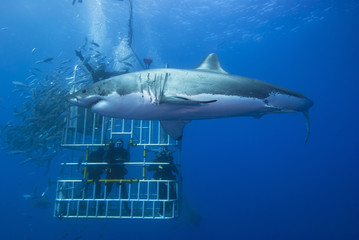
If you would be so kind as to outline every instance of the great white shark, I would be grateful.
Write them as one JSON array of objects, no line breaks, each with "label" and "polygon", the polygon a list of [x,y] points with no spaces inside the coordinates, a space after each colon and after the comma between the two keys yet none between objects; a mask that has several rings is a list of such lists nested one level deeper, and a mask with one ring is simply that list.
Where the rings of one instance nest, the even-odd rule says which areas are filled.
[{"label": "great white shark", "polygon": [[310,130],[310,126],[308,110],[313,106],[313,101],[298,92],[258,80],[230,74],[223,70],[216,55],[211,53],[201,62],[197,68],[189,70],[168,68],[139,71],[116,76],[93,84],[67,96],[68,100],[73,104],[83,107],[90,108],[95,112],[104,116],[136,120],[160,120],[162,126],[169,135],[176,139],[181,139],[185,124],[192,120],[242,116],[251,116],[257,118],[269,113],[283,113],[302,112],[307,120],[307,141]]}]

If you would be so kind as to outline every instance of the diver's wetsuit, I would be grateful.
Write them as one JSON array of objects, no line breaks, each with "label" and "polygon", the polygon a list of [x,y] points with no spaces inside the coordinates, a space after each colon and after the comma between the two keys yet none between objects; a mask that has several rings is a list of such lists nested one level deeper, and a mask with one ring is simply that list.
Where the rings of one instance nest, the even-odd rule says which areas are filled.
[{"label": "diver's wetsuit", "polygon": [[[153,162],[162,163],[168,163],[170,164],[158,165],[152,165],[147,169],[150,171],[154,171],[153,177],[154,179],[165,180],[176,180],[176,176],[172,173],[179,174],[178,170],[174,164],[173,163],[173,157],[167,151],[163,151],[158,154],[158,156],[156,153],[155,161]],[[163,182],[159,182],[159,199],[176,199],[176,189],[174,183],[170,182],[169,185],[169,189],[167,183]],[[172,210],[172,206],[173,206],[172,202],[166,202],[165,205],[166,212],[164,213],[170,213]],[[161,204],[160,207],[160,214],[163,214],[163,204]],[[168,188],[169,190],[169,197],[168,194]]]},{"label": "diver's wetsuit", "polygon": [[[89,184],[88,180],[92,180],[95,185],[95,198],[99,198],[100,194],[100,184],[98,181],[100,178],[103,172],[103,167],[100,165],[89,165],[86,167],[87,173],[87,178],[85,188],[85,194],[86,196]],[[105,152],[104,148],[100,147],[95,151],[91,152],[88,158],[87,162],[90,163],[98,163],[103,162],[103,159]]]},{"label": "diver's wetsuit", "polygon": [[106,72],[105,69],[93,69],[90,64],[86,61],[85,60],[81,52],[82,51],[79,51],[75,50],[76,56],[78,56],[80,60],[81,60],[88,71],[91,75],[94,83],[111,77],[120,75],[126,73],[128,73],[128,70],[121,72],[117,71],[111,72]]},{"label": "diver's wetsuit", "polygon": [[[114,164],[106,168],[106,179],[114,180],[114,179],[118,180],[123,179],[128,172],[124,165],[116,165],[116,163],[120,163],[128,161],[130,161],[130,154],[128,150],[121,147],[114,147],[114,143],[111,143],[109,147],[109,148],[105,161],[110,164]],[[122,182],[117,182],[117,184],[121,186],[121,190],[120,195],[122,199],[128,199],[128,195],[126,185],[126,183]],[[111,182],[106,182],[106,190],[105,194],[106,198],[108,197],[111,192],[114,182],[110,181]],[[125,210],[129,213],[130,213],[130,209],[127,201],[124,205]]]}]

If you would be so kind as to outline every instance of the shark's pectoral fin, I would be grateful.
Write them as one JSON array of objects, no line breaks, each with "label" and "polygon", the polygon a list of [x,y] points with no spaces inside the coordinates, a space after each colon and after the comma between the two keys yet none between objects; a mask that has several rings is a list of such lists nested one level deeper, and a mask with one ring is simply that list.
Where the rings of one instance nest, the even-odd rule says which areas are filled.
[{"label": "shark's pectoral fin", "polygon": [[175,96],[163,96],[161,99],[160,103],[164,103],[179,104],[206,104],[215,102],[218,101],[214,99],[212,100],[201,101],[199,100],[194,100],[183,97]]},{"label": "shark's pectoral fin", "polygon": [[160,121],[161,125],[166,132],[173,138],[177,140],[181,140],[183,134],[183,130],[185,125],[191,121],[189,120],[169,120],[165,121]]},{"label": "shark's pectoral fin", "polygon": [[282,109],[278,107],[272,105],[266,104],[265,107],[272,110],[273,111],[278,110],[276,111],[280,111],[278,112],[282,111]]},{"label": "shark's pectoral fin", "polygon": [[307,133],[306,136],[305,142],[306,144],[309,138],[310,132],[310,119],[308,110],[302,112],[306,120]]}]

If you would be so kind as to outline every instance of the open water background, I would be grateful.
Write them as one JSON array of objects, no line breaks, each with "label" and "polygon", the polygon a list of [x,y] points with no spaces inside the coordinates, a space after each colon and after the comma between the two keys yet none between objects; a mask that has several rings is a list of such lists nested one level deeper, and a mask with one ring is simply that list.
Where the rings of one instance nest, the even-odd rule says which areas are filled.
[{"label": "open water background", "polygon": [[[259,79],[301,92],[315,102],[310,112],[312,129],[309,141],[305,144],[305,121],[300,114],[267,115],[260,119],[239,118],[193,121],[185,128],[182,156],[183,191],[186,197],[203,218],[198,228],[176,221],[101,220],[59,220],[53,217],[53,207],[42,209],[36,208],[22,196],[32,192],[36,185],[40,190],[46,187],[48,175],[44,175],[44,169],[32,164],[20,166],[21,156],[7,155],[5,150],[1,150],[0,199],[1,210],[0,239],[7,239],[173,239],[341,239],[352,240],[359,239],[359,109],[358,105],[359,73],[359,4],[356,0],[296,1],[274,0],[247,0],[147,1],[133,0],[134,18],[134,44],[138,56],[154,58],[153,68],[162,67],[167,63],[174,68],[195,68],[208,53],[216,52],[223,68],[230,73]],[[127,35],[128,5],[124,2],[112,0],[101,1],[85,0],[72,6],[70,0],[55,1],[41,0],[1,1],[0,14],[0,90],[1,124],[6,125],[7,121],[14,118],[12,110],[15,105],[21,105],[22,99],[10,92],[15,88],[11,81],[24,81],[35,61],[50,56],[55,56],[54,63],[46,65],[50,69],[56,65],[57,58],[75,58],[74,51],[83,43],[85,36],[100,43],[102,50],[110,56],[121,50],[120,39]],[[58,158],[49,174],[55,180],[58,174]]]}]

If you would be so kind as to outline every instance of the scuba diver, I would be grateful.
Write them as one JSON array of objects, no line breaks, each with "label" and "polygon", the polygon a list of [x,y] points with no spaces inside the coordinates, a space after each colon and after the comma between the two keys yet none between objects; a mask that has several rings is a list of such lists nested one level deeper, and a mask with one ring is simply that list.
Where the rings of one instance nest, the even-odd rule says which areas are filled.
[{"label": "scuba diver", "polygon": [[153,177],[156,179],[169,180],[176,180],[176,176],[171,172],[178,174],[178,170],[174,164],[173,162],[173,158],[172,153],[167,147],[163,147],[155,154],[155,158],[154,162],[157,163],[169,163],[167,164],[162,165],[160,164],[152,165],[147,169],[150,171],[154,171]]},{"label": "scuba diver", "polygon": [[150,58],[144,58],[143,61],[145,64],[145,69],[149,69],[150,65],[151,65],[153,60]]},{"label": "scuba diver", "polygon": [[[100,185],[99,181],[103,172],[103,166],[99,165],[88,165],[86,168],[87,178],[83,180],[85,180],[85,188],[84,186],[85,195],[86,197],[89,184],[90,184],[88,180],[92,180],[95,185],[95,198],[99,198],[100,194],[101,185]],[[90,153],[87,162],[90,163],[99,163],[103,162],[103,158],[105,154],[105,150],[104,147],[99,147],[97,150]]]},{"label": "scuba diver", "polygon": [[[105,160],[109,165],[106,169],[106,180],[117,180],[116,183],[121,186],[120,198],[124,199],[128,199],[128,195],[126,186],[126,182],[119,182],[124,178],[128,171],[122,163],[130,161],[130,154],[129,149],[123,148],[124,144],[122,139],[118,139],[115,145],[111,139],[108,151]],[[107,181],[106,184],[106,188],[105,197],[107,198],[111,192],[113,185],[115,181]],[[122,205],[124,205],[126,211],[130,214],[130,209],[127,201]]]},{"label": "scuba diver", "polygon": [[[176,180],[176,175],[180,174],[174,163],[172,153],[167,147],[163,147],[155,154],[155,158],[154,162],[159,164],[154,164],[149,166],[148,171],[154,171],[153,177],[154,179],[163,180]],[[159,199],[166,199],[164,200],[176,199],[176,187],[174,182],[159,182]],[[165,213],[163,213],[163,208],[164,206],[161,202],[160,207],[160,215],[166,214],[170,214],[172,210],[173,202],[165,202]],[[168,195],[168,189],[169,191],[169,198]],[[169,188],[168,186],[169,183]]]},{"label": "scuba diver", "polygon": [[126,73],[128,73],[128,69],[125,69],[127,70],[121,72],[119,71],[107,72],[106,70],[106,66],[105,64],[101,64],[96,68],[95,69],[86,61],[81,52],[82,51],[76,50],[75,49],[75,53],[79,58],[86,68],[91,75],[94,83],[108,78]]}]

